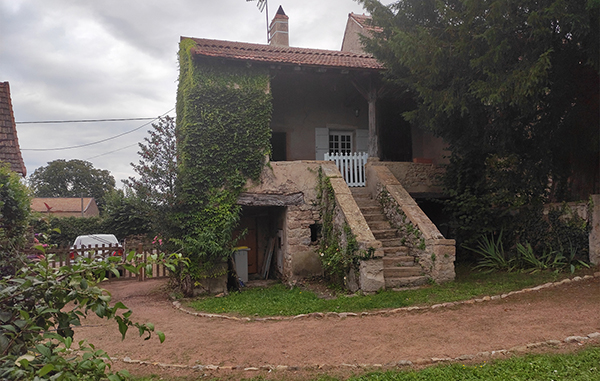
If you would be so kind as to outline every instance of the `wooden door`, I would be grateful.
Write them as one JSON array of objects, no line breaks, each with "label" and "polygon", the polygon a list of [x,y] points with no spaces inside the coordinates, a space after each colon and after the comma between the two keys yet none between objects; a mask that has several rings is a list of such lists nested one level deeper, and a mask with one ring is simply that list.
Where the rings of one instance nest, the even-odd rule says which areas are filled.
[{"label": "wooden door", "polygon": [[258,249],[257,240],[256,217],[252,216],[248,216],[246,217],[242,217],[240,221],[240,225],[235,234],[237,234],[247,228],[247,234],[243,238],[238,241],[237,246],[246,246],[250,249],[248,253],[248,273],[253,274],[258,272]]}]

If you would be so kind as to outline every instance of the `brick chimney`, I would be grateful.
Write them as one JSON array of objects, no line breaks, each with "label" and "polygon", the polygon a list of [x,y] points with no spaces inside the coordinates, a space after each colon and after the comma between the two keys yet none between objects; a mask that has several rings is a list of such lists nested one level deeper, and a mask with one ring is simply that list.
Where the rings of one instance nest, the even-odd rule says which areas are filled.
[{"label": "brick chimney", "polygon": [[269,29],[270,45],[280,46],[284,46],[289,47],[288,20],[289,19],[284,12],[281,4],[270,25]]}]

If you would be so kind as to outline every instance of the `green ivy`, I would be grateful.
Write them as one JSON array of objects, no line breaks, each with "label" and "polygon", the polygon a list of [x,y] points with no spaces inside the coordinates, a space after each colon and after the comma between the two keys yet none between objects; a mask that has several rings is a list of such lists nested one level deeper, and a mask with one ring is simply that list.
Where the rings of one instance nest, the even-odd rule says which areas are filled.
[{"label": "green ivy", "polygon": [[218,262],[230,255],[235,243],[233,234],[238,224],[241,208],[235,203],[249,178],[257,182],[270,150],[272,100],[270,92],[268,68],[251,67],[244,64],[226,63],[208,58],[196,59],[193,55],[194,41],[187,39],[181,42],[179,55],[180,73],[177,97],[178,181],[177,185],[178,201],[176,217],[180,225],[182,238],[177,242],[183,246],[183,252],[192,260],[190,265],[192,280],[199,280],[206,262]]},{"label": "green ivy", "polygon": [[[343,286],[346,275],[352,270],[357,270],[359,265],[360,261],[372,258],[374,254],[374,249],[364,250],[359,250],[359,246],[355,236],[352,232],[350,226],[346,223],[343,224],[342,231],[335,228],[334,223],[334,216],[336,205],[334,191],[329,178],[323,175],[322,169],[319,167],[317,186],[317,204],[320,212],[320,216],[322,223],[322,236],[319,245],[319,253],[325,275],[329,282],[337,286]],[[346,240],[345,248],[341,241],[341,235],[343,233]]]}]

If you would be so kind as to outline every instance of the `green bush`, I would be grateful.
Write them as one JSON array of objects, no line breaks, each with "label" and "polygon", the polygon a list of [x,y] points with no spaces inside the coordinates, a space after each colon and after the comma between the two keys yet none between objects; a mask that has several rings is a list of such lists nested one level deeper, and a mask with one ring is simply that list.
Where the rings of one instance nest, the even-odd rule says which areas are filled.
[{"label": "green bush", "polygon": [[28,226],[28,219],[30,212],[30,196],[28,188],[21,181],[21,177],[16,173],[11,171],[7,165],[0,165],[0,274],[2,276],[14,273],[22,256],[18,250],[25,244],[25,233]]}]

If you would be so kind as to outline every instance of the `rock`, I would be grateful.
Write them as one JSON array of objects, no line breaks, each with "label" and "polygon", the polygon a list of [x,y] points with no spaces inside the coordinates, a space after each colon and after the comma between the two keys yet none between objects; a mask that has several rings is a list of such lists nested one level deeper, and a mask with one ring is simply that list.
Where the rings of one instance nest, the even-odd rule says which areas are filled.
[{"label": "rock", "polygon": [[531,343],[526,345],[527,348],[537,348],[542,346],[546,343],[539,342],[535,342],[537,343]]},{"label": "rock", "polygon": [[596,339],[600,338],[600,332],[593,332],[595,333],[591,333],[588,335],[586,336],[590,339]]},{"label": "rock", "polygon": [[301,315],[297,315],[292,318],[292,320],[300,319],[303,318],[308,317],[308,314],[299,314]]},{"label": "rock", "polygon": [[414,361],[415,366],[416,365],[427,365],[432,363],[431,359],[427,359],[421,358]]},{"label": "rock", "polygon": [[485,296],[481,299],[484,301],[490,301],[491,299],[491,297],[489,296]]},{"label": "rock", "polygon": [[557,340],[548,340],[544,343],[546,343],[546,345],[555,346],[559,346],[561,343],[561,341]]},{"label": "rock", "polygon": [[577,276],[573,278],[572,281],[579,281],[583,280],[583,278],[579,276]]},{"label": "rock", "polygon": [[244,371],[259,371],[260,369],[256,367],[247,367],[249,368],[244,368]]},{"label": "rock", "polygon": [[401,367],[406,366],[411,366],[414,364],[411,361],[407,360],[400,360],[399,362],[398,360],[397,366]]},{"label": "rock", "polygon": [[205,368],[205,370],[211,370],[216,371],[214,370],[219,370],[219,366],[213,365],[206,365]]},{"label": "rock", "polygon": [[434,363],[445,362],[452,361],[452,359],[447,357],[445,358],[435,358],[435,357],[430,360]]},{"label": "rock", "polygon": [[588,337],[578,336],[570,336],[564,339],[565,344],[566,343],[573,343],[577,342],[577,343],[585,341],[590,339]]},{"label": "rock", "polygon": [[528,348],[527,346],[516,346],[511,348],[507,351],[515,353],[520,353],[527,352]]},{"label": "rock", "polygon": [[277,365],[275,368],[275,370],[282,371],[288,370],[288,366],[282,365]]},{"label": "rock", "polygon": [[462,355],[458,357],[457,356],[456,360],[461,361],[466,361],[474,359],[475,356],[471,355]]}]

